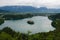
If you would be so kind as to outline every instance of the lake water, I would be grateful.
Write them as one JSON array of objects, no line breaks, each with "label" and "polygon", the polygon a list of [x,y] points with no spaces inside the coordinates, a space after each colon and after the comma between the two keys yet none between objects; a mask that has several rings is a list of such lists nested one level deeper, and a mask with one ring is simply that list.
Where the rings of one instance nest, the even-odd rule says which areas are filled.
[{"label": "lake water", "polygon": [[[35,16],[31,18],[28,18],[20,20],[6,20],[5,23],[4,22],[1,26],[0,24],[0,29],[1,29],[8,26],[9,27],[14,30],[19,32],[26,33],[29,31],[33,32],[32,33],[32,34],[40,32],[47,32],[55,30],[55,28],[51,26],[51,22],[53,22],[47,18],[49,17],[41,16]],[[35,23],[32,25],[28,24],[27,21],[29,20],[31,20]]]}]

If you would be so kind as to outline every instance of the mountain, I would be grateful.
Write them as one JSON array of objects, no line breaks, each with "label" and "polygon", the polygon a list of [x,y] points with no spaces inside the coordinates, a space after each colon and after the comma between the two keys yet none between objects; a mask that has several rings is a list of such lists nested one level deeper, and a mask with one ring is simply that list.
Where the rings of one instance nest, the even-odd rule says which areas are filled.
[{"label": "mountain", "polygon": [[29,6],[3,6],[5,7],[0,7],[0,9],[8,11],[17,12],[34,12],[32,11],[36,10],[36,8]]},{"label": "mountain", "polygon": [[60,9],[49,9],[45,7],[36,8],[31,6],[2,6],[4,7],[0,7],[0,10],[3,10],[13,12],[35,12],[48,13],[60,13]]}]

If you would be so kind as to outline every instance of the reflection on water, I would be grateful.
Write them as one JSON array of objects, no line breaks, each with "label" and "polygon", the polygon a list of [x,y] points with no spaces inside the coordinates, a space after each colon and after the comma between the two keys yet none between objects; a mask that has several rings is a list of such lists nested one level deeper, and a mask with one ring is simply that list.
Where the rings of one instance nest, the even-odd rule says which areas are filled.
[{"label": "reflection on water", "polygon": [[[43,32],[47,32],[55,30],[56,29],[52,27],[51,24],[52,21],[47,18],[49,17],[39,16],[35,16],[35,17],[23,19],[21,20],[6,20],[5,23],[0,26],[0,30],[1,29],[7,26],[11,28],[16,31],[22,32],[23,33],[27,33],[27,31],[31,31],[33,33]],[[34,21],[34,24],[32,25],[28,24],[27,21],[30,20]]]}]

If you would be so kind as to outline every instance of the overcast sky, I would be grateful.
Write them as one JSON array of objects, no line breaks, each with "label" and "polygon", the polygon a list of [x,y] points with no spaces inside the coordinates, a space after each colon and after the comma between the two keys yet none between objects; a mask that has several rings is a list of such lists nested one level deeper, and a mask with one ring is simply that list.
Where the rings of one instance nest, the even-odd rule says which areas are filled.
[{"label": "overcast sky", "polygon": [[0,0],[0,6],[4,6],[17,5],[21,5],[30,6],[37,7],[41,7],[44,6],[42,7],[54,8],[60,8],[60,0]]}]

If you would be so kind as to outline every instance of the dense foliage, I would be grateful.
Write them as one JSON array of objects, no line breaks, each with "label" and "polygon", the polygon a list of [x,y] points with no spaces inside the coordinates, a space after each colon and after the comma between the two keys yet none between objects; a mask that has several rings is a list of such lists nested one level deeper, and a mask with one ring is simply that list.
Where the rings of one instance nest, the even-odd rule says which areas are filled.
[{"label": "dense foliage", "polygon": [[2,18],[0,18],[0,25],[4,23],[4,19]]},{"label": "dense foliage", "polygon": [[22,14],[24,15],[20,14],[15,14],[17,15],[13,14],[10,14],[8,15],[9,14],[5,15],[1,18],[5,18],[7,20],[14,20],[21,19],[33,17],[33,15],[31,14]]},{"label": "dense foliage", "polygon": [[51,20],[53,20],[60,19],[60,13],[58,13],[54,15],[50,15],[48,18]]}]

